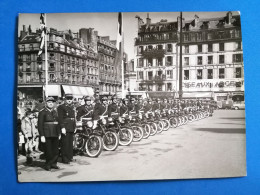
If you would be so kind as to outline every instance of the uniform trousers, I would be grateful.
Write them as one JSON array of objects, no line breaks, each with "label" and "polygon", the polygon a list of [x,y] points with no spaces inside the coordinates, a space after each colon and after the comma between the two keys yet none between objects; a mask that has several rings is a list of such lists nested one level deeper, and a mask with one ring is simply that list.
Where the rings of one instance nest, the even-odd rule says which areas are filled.
[{"label": "uniform trousers", "polygon": [[67,162],[71,161],[73,158],[73,137],[74,133],[72,132],[66,132],[66,135],[62,134],[61,139],[61,147],[62,161],[66,163]]},{"label": "uniform trousers", "polygon": [[59,141],[58,137],[46,137],[45,148],[46,165],[46,166],[50,166],[58,164],[57,163],[59,152],[58,145],[59,147]]}]

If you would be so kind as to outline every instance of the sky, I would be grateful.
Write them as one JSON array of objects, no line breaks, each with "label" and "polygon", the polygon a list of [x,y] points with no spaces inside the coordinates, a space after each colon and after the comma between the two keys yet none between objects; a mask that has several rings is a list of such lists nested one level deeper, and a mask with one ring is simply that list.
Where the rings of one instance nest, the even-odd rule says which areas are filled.
[{"label": "sky", "polygon": [[[116,40],[117,34],[118,13],[105,13],[47,13],[47,28],[55,28],[59,31],[71,29],[74,33],[79,31],[80,28],[93,28],[97,31],[99,36],[110,36],[110,40]],[[134,58],[134,40],[137,35],[137,20],[135,17],[136,15],[140,16],[145,23],[147,16],[147,12],[122,12],[123,22],[124,44],[124,49],[127,54],[129,60]],[[19,14],[18,31],[22,30],[22,26],[25,25],[27,29],[30,24],[33,32],[40,26],[40,14],[31,14],[22,13],[24,14]],[[177,17],[181,14],[178,12],[149,12],[149,16],[151,19],[152,23],[158,22],[162,19],[166,19],[170,22],[177,21]],[[183,17],[185,20],[189,20],[193,19],[195,15],[199,16],[201,18],[212,18],[225,16],[227,12],[183,12]],[[232,12],[234,16],[240,14],[237,12]]]}]

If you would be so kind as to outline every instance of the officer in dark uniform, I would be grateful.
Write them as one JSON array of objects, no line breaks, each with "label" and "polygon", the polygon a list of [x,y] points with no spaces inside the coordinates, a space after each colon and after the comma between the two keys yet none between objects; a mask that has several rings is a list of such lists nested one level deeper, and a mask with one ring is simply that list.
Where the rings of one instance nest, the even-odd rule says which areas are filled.
[{"label": "officer in dark uniform", "polygon": [[84,97],[85,104],[80,106],[80,107],[77,108],[77,113],[76,117],[77,121],[80,121],[81,119],[81,117],[88,118],[92,118],[93,114],[93,110],[94,108],[92,104],[91,103],[91,98],[89,96],[85,96],[87,97]]},{"label": "officer in dark uniform", "polygon": [[[101,98],[101,102],[99,104],[99,102],[95,104],[93,114],[93,118],[95,121],[99,120],[101,116],[106,117],[108,117],[108,100],[106,96],[105,96]],[[94,124],[95,126],[95,123]]]},{"label": "officer in dark uniform", "polygon": [[129,113],[134,114],[138,113],[137,112],[137,110],[135,102],[135,98],[133,96],[130,100],[129,104],[128,105]]},{"label": "officer in dark uniform", "polygon": [[44,149],[46,160],[45,169],[49,171],[51,168],[58,169],[60,168],[57,165],[57,161],[59,153],[58,147],[59,145],[60,129],[58,125],[58,116],[57,111],[53,109],[54,105],[54,101],[55,101],[53,97],[47,97],[46,100],[46,107],[42,110],[39,112],[38,119],[38,129],[42,144],[43,142],[44,144]]},{"label": "officer in dark uniform", "polygon": [[112,98],[112,102],[108,107],[108,117],[113,117],[113,115],[118,115],[120,111],[118,104],[118,100],[116,96],[113,96]]},{"label": "officer in dark uniform", "polygon": [[129,114],[128,103],[129,105],[129,100],[126,98],[125,97],[122,101],[122,103],[120,107],[120,116],[128,115]]},{"label": "officer in dark uniform", "polygon": [[62,132],[61,139],[61,145],[62,161],[63,163],[68,164],[72,161],[73,161],[73,141],[74,131],[76,126],[75,115],[75,110],[73,106],[73,95],[71,94],[66,94],[65,97],[65,103],[59,106],[57,110],[58,110],[59,123],[61,128],[61,134]]},{"label": "officer in dark uniform", "polygon": [[135,101],[136,109],[137,113],[142,112],[144,109],[143,104],[143,100],[141,96],[139,99],[138,97],[138,101]]}]

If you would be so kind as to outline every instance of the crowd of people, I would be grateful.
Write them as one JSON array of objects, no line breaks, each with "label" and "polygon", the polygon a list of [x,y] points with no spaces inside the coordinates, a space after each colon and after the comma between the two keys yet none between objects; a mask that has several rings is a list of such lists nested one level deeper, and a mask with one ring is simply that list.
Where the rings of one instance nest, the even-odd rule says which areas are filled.
[{"label": "crowd of people", "polygon": [[189,112],[189,110],[194,108],[199,109],[206,109],[213,113],[214,102],[210,100],[203,100],[197,99],[183,100],[168,98],[140,98],[131,97],[121,99],[115,96],[101,96],[97,98],[89,97],[90,96],[83,97],[83,101],[76,101],[72,94],[66,94],[64,98],[57,101],[52,97],[47,97],[45,103],[41,100],[36,103],[33,108],[26,108],[22,117],[20,112],[18,112],[18,140],[19,146],[23,146],[23,154],[26,155],[28,165],[32,164],[33,162],[31,155],[43,151],[46,161],[44,169],[48,171],[52,169],[60,169],[57,165],[58,158],[61,157],[61,163],[68,164],[73,161],[73,139],[77,121],[81,121],[82,117],[87,117],[93,119],[93,129],[97,128],[98,123],[96,122],[102,117],[107,117],[109,119],[113,113],[117,113],[121,116],[131,113],[137,113],[142,112],[146,113],[158,110],[173,109],[185,112]]}]

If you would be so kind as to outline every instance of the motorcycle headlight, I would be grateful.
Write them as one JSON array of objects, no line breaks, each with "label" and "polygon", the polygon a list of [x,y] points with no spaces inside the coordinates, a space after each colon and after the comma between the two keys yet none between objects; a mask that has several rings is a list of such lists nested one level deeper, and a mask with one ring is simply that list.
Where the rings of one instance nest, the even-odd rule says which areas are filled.
[{"label": "motorcycle headlight", "polygon": [[87,125],[90,129],[93,125],[93,122],[91,121],[87,121]]},{"label": "motorcycle headlight", "polygon": [[118,119],[120,123],[123,123],[123,119],[124,118],[120,117]]},{"label": "motorcycle headlight", "polygon": [[107,124],[106,118],[105,120],[103,117],[102,122],[102,124],[105,125]]}]

